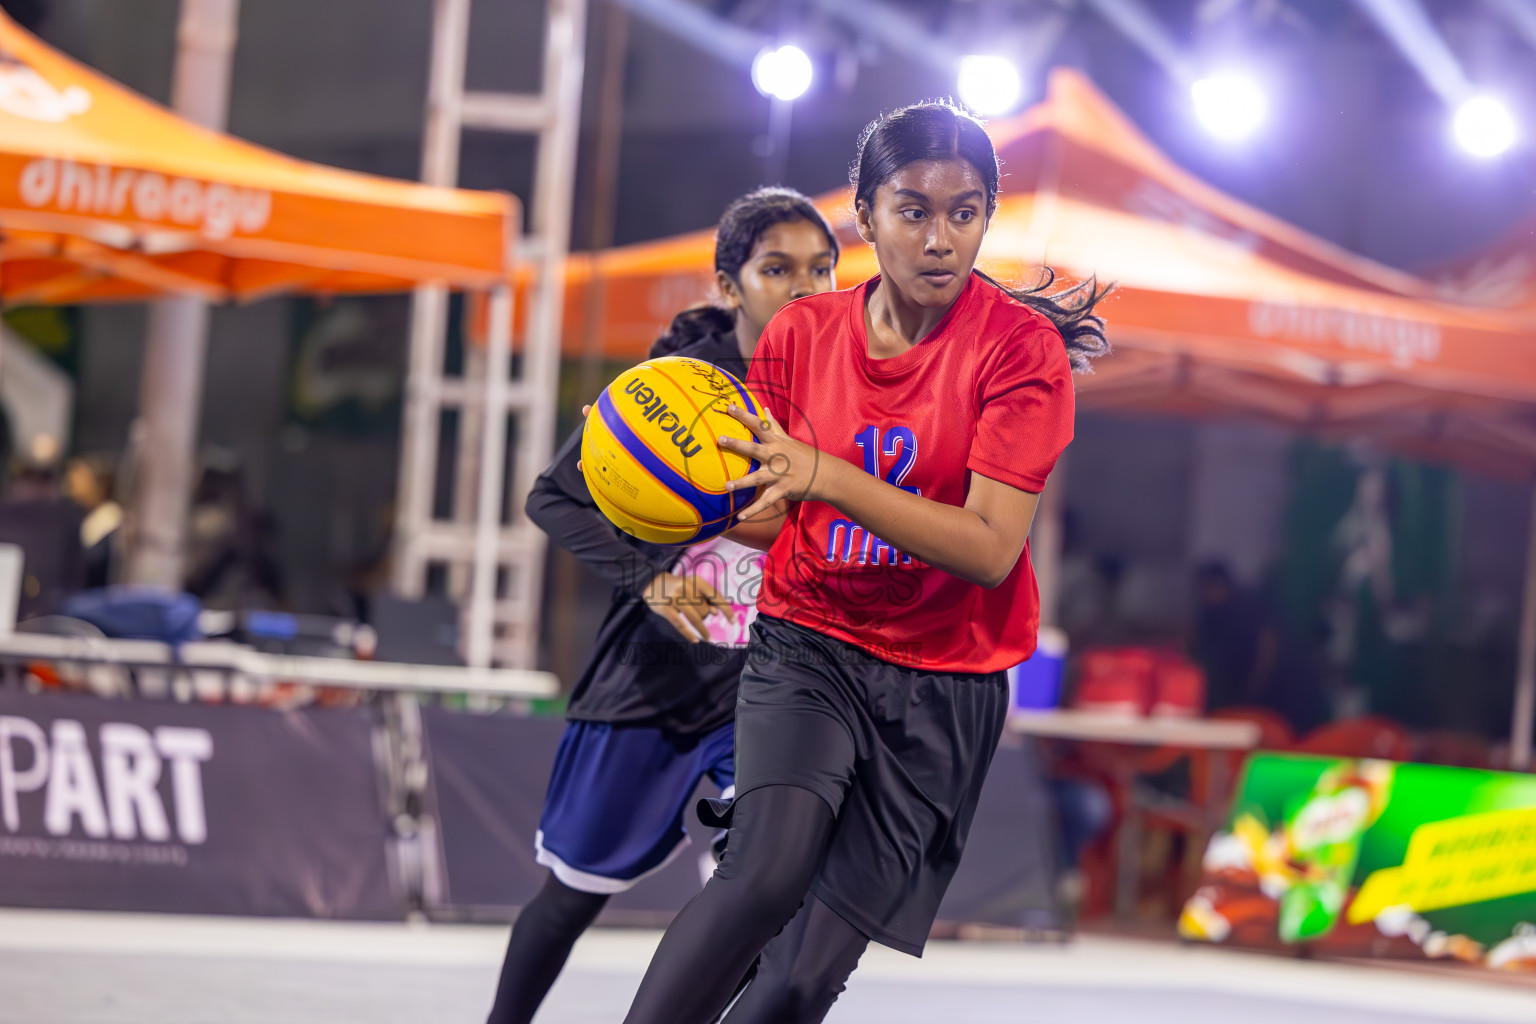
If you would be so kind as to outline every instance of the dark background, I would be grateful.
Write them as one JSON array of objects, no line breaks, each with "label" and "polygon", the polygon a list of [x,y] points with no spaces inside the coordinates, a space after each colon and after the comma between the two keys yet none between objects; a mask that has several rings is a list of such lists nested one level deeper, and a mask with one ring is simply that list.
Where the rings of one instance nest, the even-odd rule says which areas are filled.
[{"label": "dark background", "polygon": [[[1053,0],[892,2],[958,51],[1008,49],[1042,14],[1067,9],[1067,28],[1047,63],[1082,68],[1174,160],[1226,191],[1330,240],[1393,265],[1416,268],[1470,251],[1536,208],[1530,148],[1491,162],[1468,158],[1448,143],[1446,107],[1373,24],[1346,0],[1154,0],[1146,4],[1198,65],[1241,63],[1271,82],[1271,125],[1242,147],[1214,143],[1193,124],[1183,88],[1090,7]],[[417,173],[430,35],[431,0],[248,0],[242,6],[230,117],[231,132],[306,159],[408,178]],[[709,226],[728,199],[763,181],[753,141],[767,130],[768,106],[744,73],[631,15],[616,237],[621,244]],[[858,128],[884,108],[954,91],[953,81],[931,68],[890,52],[868,36],[792,2],[709,1],[702,4],[763,32],[782,22],[816,57],[818,80],[796,106],[787,182],[813,194],[842,184]],[[172,70],[177,0],[8,0],[2,6],[36,25],[49,41],[156,100],[167,100]],[[1536,52],[1478,0],[1426,0],[1425,5],[1476,85],[1499,90],[1521,115],[1536,117]],[[538,85],[543,5],[537,0],[475,0],[468,75],[470,88],[528,90]],[[473,132],[466,135],[462,185],[528,194],[533,146],[521,139]],[[590,150],[601,51],[589,45],[583,125]],[[608,0],[591,0],[588,39],[600,30]],[[1036,68],[1026,85],[1038,97],[1045,71]],[[576,239],[586,237],[578,209]]]},{"label": "dark background", "polygon": [[[1536,212],[1536,164],[1529,140],[1496,161],[1470,159],[1448,140],[1448,109],[1398,51],[1347,0],[1151,0],[1146,5],[1196,66],[1237,62],[1269,81],[1273,117],[1257,137],[1241,145],[1217,144],[1193,123],[1183,87],[1088,5],[1061,0],[894,2],[936,46],[1021,52],[1045,17],[1065,16],[1066,28],[1044,65],[1027,73],[1027,90],[1038,99],[1048,65],[1081,68],[1175,161],[1226,192],[1338,244],[1399,268],[1423,269],[1470,254]],[[1246,586],[1275,590],[1299,560],[1330,558],[1328,529],[1299,530],[1306,509],[1345,502],[1359,468],[1377,461],[1371,452],[1314,453],[1289,436],[1246,423],[1207,424],[1083,414],[1066,481],[1068,528],[1066,615],[1091,626],[1117,621],[1131,634],[1176,637],[1190,628],[1190,572],[1200,560],[1225,560]],[[328,411],[295,408],[295,382],[309,327],[324,322],[404,332],[399,307],[362,305],[348,315],[282,299],[214,311],[202,418],[203,448],[241,466],[257,503],[273,511],[290,608],[347,612],[346,587],[383,548],[398,459],[394,399]],[[431,25],[431,0],[244,0],[233,79],[230,131],[288,154],[349,168],[413,178],[418,169]],[[614,241],[635,242],[710,226],[729,199],[764,182],[768,107],[743,70],[630,16]],[[1434,595],[1437,655],[1398,659],[1434,676],[1413,683],[1418,716],[1496,733],[1505,729],[1529,494],[1524,484],[1449,474],[1433,478],[1438,569],[1419,589]],[[924,63],[891,52],[870,28],[825,18],[817,5],[765,0],[710,0],[698,4],[752,31],[797,38],[816,60],[818,81],[796,107],[784,182],[814,194],[843,184],[858,128],[882,109],[953,91],[953,82]],[[177,0],[3,0],[2,5],[68,53],[160,101],[170,94]],[[68,317],[70,371],[78,381],[75,451],[120,451],[135,410],[144,325],[141,306],[88,308]],[[1536,137],[1536,53],[1483,1],[1425,0],[1424,7],[1476,86],[1500,91]],[[537,0],[475,0],[468,75],[470,88],[530,90],[539,83],[543,4]],[[533,152],[529,141],[470,131],[465,136],[461,184],[528,194]],[[607,0],[591,0],[574,245],[589,244],[593,134]],[[550,662],[569,672],[607,596],[587,580]],[[403,337],[368,349],[403,375]],[[1104,565],[1118,564],[1122,582],[1111,600],[1101,594]],[[1338,462],[1337,480],[1318,476],[1318,458]],[[1424,469],[1393,469],[1407,481]]]}]

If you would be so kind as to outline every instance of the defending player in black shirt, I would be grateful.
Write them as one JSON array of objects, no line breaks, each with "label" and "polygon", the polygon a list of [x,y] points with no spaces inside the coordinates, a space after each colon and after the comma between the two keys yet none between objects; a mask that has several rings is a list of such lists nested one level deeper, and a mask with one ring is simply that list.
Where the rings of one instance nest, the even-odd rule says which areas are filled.
[{"label": "defending player in black shirt", "polygon": [[[647,544],[621,533],[597,510],[578,467],[581,433],[577,430],[535,484],[527,503],[527,514],[556,541],[613,584],[615,593],[589,661],[574,689],[536,840],[537,859],[552,873],[515,922],[488,1024],[525,1024],[530,1021],[584,931],[611,896],[665,866],[685,846],[684,809],[700,780],[707,776],[729,797],[735,776],[733,714],[761,565],[761,553],[720,537],[688,549]],[[804,196],[790,189],[764,188],[739,198],[726,209],[716,234],[716,281],[724,303],[685,310],[651,349],[651,356],[677,355],[703,359],[743,378],[760,334],[771,316],[792,299],[832,289],[839,246],[829,224]]]}]

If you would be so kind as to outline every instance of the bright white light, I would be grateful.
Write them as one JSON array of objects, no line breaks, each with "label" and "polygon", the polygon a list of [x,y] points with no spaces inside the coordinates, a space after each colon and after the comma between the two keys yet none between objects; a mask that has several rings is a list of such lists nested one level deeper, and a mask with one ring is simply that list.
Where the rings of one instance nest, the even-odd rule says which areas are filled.
[{"label": "bright white light", "polygon": [[811,84],[813,76],[813,66],[808,56],[798,46],[784,45],[777,48],[764,48],[753,61],[752,74],[753,83],[761,94],[785,101],[792,101],[804,94]]},{"label": "bright white light", "polygon": [[1508,150],[1516,142],[1517,128],[1513,115],[1501,101],[1491,96],[1483,95],[1467,100],[1456,111],[1453,121],[1453,134],[1459,145],[1475,156],[1486,158],[1497,156]]},{"label": "bright white light", "polygon": [[1267,101],[1262,91],[1254,81],[1236,73],[1220,73],[1196,81],[1191,87],[1191,96],[1197,117],[1206,130],[1216,137],[1228,141],[1239,141],[1253,134],[1265,121],[1267,114]]},{"label": "bright white light", "polygon": [[971,55],[962,58],[959,65],[957,89],[963,103],[978,114],[993,115],[1007,113],[1015,107],[1023,91],[1022,81],[1018,70],[1013,63],[1002,57],[983,55]]}]

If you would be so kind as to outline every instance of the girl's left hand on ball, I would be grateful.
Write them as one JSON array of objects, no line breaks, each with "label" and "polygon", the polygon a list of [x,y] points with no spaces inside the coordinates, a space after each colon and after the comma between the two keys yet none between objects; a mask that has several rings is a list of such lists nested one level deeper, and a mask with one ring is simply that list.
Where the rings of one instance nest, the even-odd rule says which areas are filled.
[{"label": "girl's left hand on ball", "polygon": [[723,449],[758,462],[759,469],[726,485],[732,491],[760,488],[755,501],[737,517],[741,522],[749,521],[781,501],[820,500],[823,495],[820,487],[833,459],[813,447],[787,435],[765,408],[760,415],[754,415],[733,404],[726,408],[727,413],[750,430],[756,438],[756,442],[722,435],[718,442]]},{"label": "girl's left hand on ball", "polygon": [[[581,406],[581,414],[584,419],[588,417],[592,408],[590,404]],[[580,459],[578,459],[577,466],[578,471],[582,470],[582,463]]]}]

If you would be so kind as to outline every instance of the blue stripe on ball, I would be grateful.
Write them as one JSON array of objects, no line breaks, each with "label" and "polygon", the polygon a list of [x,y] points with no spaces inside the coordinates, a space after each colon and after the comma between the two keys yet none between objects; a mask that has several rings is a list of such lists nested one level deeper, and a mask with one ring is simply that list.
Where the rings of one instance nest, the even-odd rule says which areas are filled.
[{"label": "blue stripe on ball", "polygon": [[636,435],[614,406],[606,389],[598,398],[598,410],[603,422],[628,453],[634,458],[666,488],[696,509],[705,523],[718,522],[733,515],[743,507],[735,504],[736,492],[718,495],[702,490],[682,476],[655,454],[643,440]]},{"label": "blue stripe on ball", "polygon": [[728,371],[717,366],[714,368],[731,382],[739,394],[747,412],[754,415],[758,414],[757,408],[750,394],[745,388],[741,381]]}]

